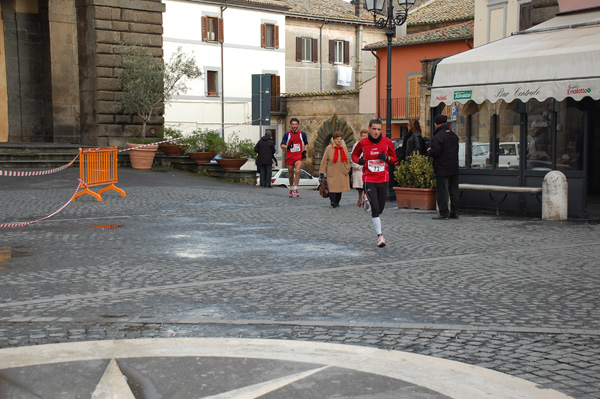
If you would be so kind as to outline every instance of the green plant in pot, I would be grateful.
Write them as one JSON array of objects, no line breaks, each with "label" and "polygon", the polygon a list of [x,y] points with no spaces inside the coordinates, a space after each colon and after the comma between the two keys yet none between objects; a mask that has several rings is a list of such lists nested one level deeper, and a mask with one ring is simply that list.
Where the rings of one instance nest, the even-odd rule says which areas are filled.
[{"label": "green plant in pot", "polygon": [[225,145],[225,142],[219,132],[210,131],[205,133],[201,133],[198,131],[194,131],[190,137],[188,138],[189,146],[187,154],[197,163],[209,163]]},{"label": "green plant in pot", "polygon": [[[185,54],[180,46],[172,55],[168,63],[163,62],[162,54],[145,47],[132,45],[122,45],[117,48],[121,56],[121,68],[118,73],[118,77],[121,90],[119,100],[123,114],[134,116],[133,121],[137,119],[142,121],[139,138],[129,138],[127,148],[136,148],[140,144],[157,141],[147,139],[146,134],[147,124],[155,122],[164,112],[164,108],[173,97],[186,93],[188,89],[187,81],[198,78],[203,74],[196,64],[195,56]],[[133,150],[129,153],[133,169],[150,169],[158,144]]]},{"label": "green plant in pot", "polygon": [[186,151],[188,146],[183,138],[183,133],[181,130],[169,127],[165,127],[162,129],[161,140],[159,141],[170,140],[164,143],[159,144],[159,149],[163,152],[168,156],[181,156]]},{"label": "green plant in pot", "polygon": [[238,170],[246,163],[248,159],[253,159],[257,155],[254,150],[255,145],[251,140],[247,139],[241,140],[236,132],[230,135],[230,136],[228,141],[224,142],[221,148],[218,152],[221,158],[216,161],[226,170]]},{"label": "green plant in pot", "polygon": [[435,192],[436,182],[432,160],[428,156],[415,153],[407,160],[402,162],[396,168],[394,175],[395,181],[397,185],[393,188],[396,193],[396,198],[399,208],[422,209],[426,209],[430,210],[435,209]]}]

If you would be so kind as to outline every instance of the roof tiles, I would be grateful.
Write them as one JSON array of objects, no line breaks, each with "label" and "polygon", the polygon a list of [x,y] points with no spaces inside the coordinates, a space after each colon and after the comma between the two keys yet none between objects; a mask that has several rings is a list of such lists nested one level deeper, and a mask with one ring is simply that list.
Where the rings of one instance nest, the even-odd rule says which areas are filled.
[{"label": "roof tiles", "polygon": [[421,25],[444,22],[474,20],[474,0],[431,0],[410,12],[408,20],[408,25]]},{"label": "roof tiles", "polygon": [[[468,22],[427,31],[412,34],[395,38],[392,41],[392,47],[403,46],[450,41],[472,39],[473,37],[473,25],[472,21],[468,21]],[[383,41],[366,45],[365,49],[369,50],[387,47],[387,41]]]}]

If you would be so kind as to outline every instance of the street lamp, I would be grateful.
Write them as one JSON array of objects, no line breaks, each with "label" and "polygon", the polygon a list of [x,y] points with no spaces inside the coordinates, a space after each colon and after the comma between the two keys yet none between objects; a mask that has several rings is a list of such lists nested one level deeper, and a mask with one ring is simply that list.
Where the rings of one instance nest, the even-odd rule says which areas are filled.
[{"label": "street lamp", "polygon": [[[416,0],[366,0],[366,7],[369,12],[373,13],[375,26],[381,29],[387,28],[386,34],[387,38],[387,84],[386,115],[386,136],[391,139],[391,58],[392,42],[395,32],[395,28],[402,25],[407,21],[408,15],[408,11]],[[398,1],[398,10],[394,14],[394,1]],[[384,9],[386,1],[387,1],[387,16],[381,13]]]}]

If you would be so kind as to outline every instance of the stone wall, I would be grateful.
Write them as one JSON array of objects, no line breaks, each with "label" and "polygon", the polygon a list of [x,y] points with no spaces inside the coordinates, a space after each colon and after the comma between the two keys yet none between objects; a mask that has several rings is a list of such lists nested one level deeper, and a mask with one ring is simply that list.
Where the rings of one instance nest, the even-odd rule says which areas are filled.
[{"label": "stone wall", "polygon": [[283,98],[287,112],[284,125],[285,131],[289,130],[289,123],[291,118],[295,117],[300,120],[300,129],[307,134],[309,142],[309,148],[307,152],[307,159],[302,167],[314,175],[318,175],[318,170],[324,147],[330,142],[331,134],[336,130],[344,131],[344,138],[350,151],[354,143],[359,137],[360,129],[368,129],[368,123],[375,116],[371,114],[359,114],[359,95],[357,91],[348,92],[308,95],[300,95]]},{"label": "stone wall", "polygon": [[40,14],[17,12],[14,1],[2,1],[2,16],[4,27],[5,52],[4,57],[6,72],[8,109],[9,141],[45,142],[52,138],[52,114],[48,104],[51,104],[50,95],[50,78],[47,66],[49,62],[48,31],[47,19],[43,18]]},{"label": "stone wall", "polygon": [[[162,13],[166,8],[159,0],[76,0],[78,27],[81,110],[82,144],[109,146],[123,145],[129,137],[138,137],[141,132],[141,122],[138,118],[120,114],[118,73],[121,62],[117,47],[122,44],[131,45],[138,45],[148,48],[157,56],[162,57]],[[162,125],[162,118],[157,118],[148,128],[149,132]]]}]

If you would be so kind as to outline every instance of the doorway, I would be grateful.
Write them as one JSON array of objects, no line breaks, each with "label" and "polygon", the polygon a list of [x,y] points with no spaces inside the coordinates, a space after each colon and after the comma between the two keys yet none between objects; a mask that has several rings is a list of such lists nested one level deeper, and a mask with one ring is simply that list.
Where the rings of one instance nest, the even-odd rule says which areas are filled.
[{"label": "doorway", "polygon": [[587,217],[593,219],[600,219],[600,101],[590,101],[588,109],[588,134],[587,173],[588,177],[587,182]]}]

